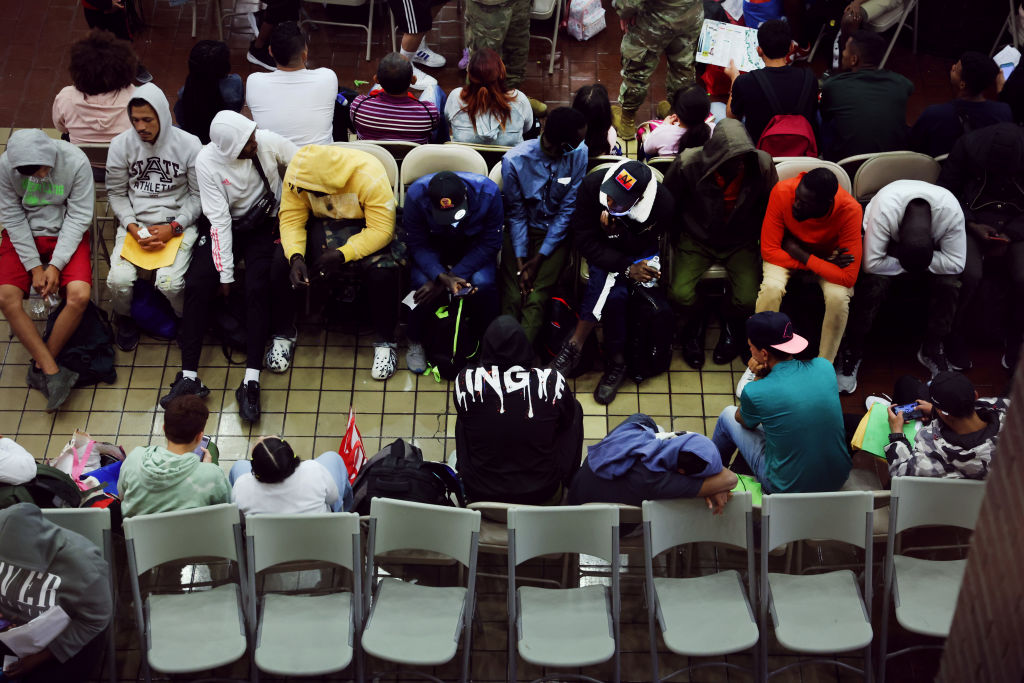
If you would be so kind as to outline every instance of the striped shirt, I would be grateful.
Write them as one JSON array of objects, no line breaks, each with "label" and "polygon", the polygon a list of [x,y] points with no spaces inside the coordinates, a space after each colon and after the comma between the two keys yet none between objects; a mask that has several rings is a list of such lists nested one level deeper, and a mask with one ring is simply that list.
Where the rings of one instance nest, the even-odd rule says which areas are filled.
[{"label": "striped shirt", "polygon": [[370,140],[388,140],[409,141],[424,144],[430,142],[431,136],[440,119],[439,111],[433,103],[419,100],[409,93],[397,96],[388,94],[381,90],[376,93],[356,97],[351,106],[350,115],[359,139]]}]

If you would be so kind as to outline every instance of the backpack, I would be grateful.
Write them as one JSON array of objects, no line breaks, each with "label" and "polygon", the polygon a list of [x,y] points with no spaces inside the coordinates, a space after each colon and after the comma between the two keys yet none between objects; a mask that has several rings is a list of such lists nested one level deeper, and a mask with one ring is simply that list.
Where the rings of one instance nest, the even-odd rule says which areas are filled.
[{"label": "backpack", "polygon": [[158,339],[168,340],[176,338],[179,322],[169,301],[147,280],[137,279],[133,286],[133,295],[130,312],[131,316],[141,330]]},{"label": "backpack", "polygon": [[[113,346],[114,335],[106,313],[90,301],[77,328],[56,358],[57,363],[78,373],[79,377],[75,385],[77,387],[93,385],[100,382],[111,383],[116,382],[115,354]],[[65,308],[65,300],[49,314],[43,339],[49,338],[58,315]]]},{"label": "backpack", "polygon": [[67,473],[49,465],[37,463],[37,473],[34,479],[22,485],[30,494],[33,502],[40,508],[49,508],[80,507],[82,500],[82,494],[80,489]]},{"label": "backpack", "polygon": [[[757,149],[765,151],[774,157],[801,156],[818,157],[818,151],[814,131],[806,117],[801,114],[776,114],[767,124],[757,142]],[[762,89],[773,111],[784,111],[763,70],[759,69],[750,72]],[[811,95],[814,82],[814,74],[808,69],[805,74],[804,84],[795,109],[803,112]]]},{"label": "backpack", "polygon": [[626,362],[629,375],[638,383],[645,379],[661,374],[669,369],[672,355],[672,346],[675,324],[673,311],[660,288],[650,288],[635,286],[630,291],[627,312],[627,329]]},{"label": "backpack", "polygon": [[354,502],[352,509],[362,515],[369,514],[372,497],[382,497],[452,507],[465,507],[466,501],[461,482],[455,472],[444,463],[424,461],[422,451],[417,447],[398,439],[382,450],[364,464],[353,484]]},{"label": "backpack", "polygon": [[476,332],[471,311],[472,306],[467,306],[465,298],[453,298],[450,302],[437,308],[433,316],[429,316],[426,324],[424,347],[428,364],[437,370],[444,379],[453,380],[469,361],[480,352],[480,338]]},{"label": "backpack", "polygon": [[[572,333],[579,319],[579,315],[565,299],[556,295],[548,299],[545,309],[545,324],[541,329],[538,337],[542,362],[545,365],[556,357],[565,341]],[[591,370],[598,356],[598,350],[595,335],[589,335],[581,351],[578,363],[569,377],[577,377]]]}]

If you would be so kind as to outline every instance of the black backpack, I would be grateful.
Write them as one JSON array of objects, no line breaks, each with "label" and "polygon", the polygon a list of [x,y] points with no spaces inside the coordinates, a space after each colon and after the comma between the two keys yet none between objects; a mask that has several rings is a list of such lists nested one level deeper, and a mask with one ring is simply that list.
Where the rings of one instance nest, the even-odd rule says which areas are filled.
[{"label": "black backpack", "polygon": [[[554,296],[546,302],[545,323],[538,334],[542,364],[546,364],[555,358],[579,321],[579,315],[564,297]],[[598,356],[598,349],[595,335],[589,335],[581,351],[578,363],[569,377],[577,377],[591,370]]]},{"label": "black backpack", "polygon": [[35,478],[21,485],[8,485],[0,486],[0,510],[22,502],[32,503],[41,508],[80,507],[82,495],[81,491],[68,474],[49,465],[37,463],[37,472]]},{"label": "black backpack", "polygon": [[656,376],[668,370],[671,362],[673,334],[675,329],[674,314],[661,289],[656,287],[650,288],[634,286],[630,290],[627,313],[627,336],[626,359],[629,376],[638,383],[647,378]]},{"label": "black backpack", "polygon": [[[57,363],[78,373],[79,377],[75,386],[79,387],[97,384],[98,382],[112,383],[116,381],[115,354],[113,346],[113,332],[107,314],[90,301],[77,328],[56,358]],[[48,339],[51,333],[57,317],[66,304],[63,300],[60,305],[49,314],[43,339]]]},{"label": "black backpack", "polygon": [[454,507],[465,507],[466,501],[461,482],[453,470],[443,463],[424,461],[422,451],[417,447],[398,439],[371,458],[364,464],[353,484],[354,500],[353,510],[362,515],[369,514],[371,501],[375,497],[391,498],[415,502]]},{"label": "black backpack", "polygon": [[425,353],[428,364],[437,369],[442,378],[452,381],[462,369],[480,352],[480,338],[473,323],[472,307],[462,298],[454,298],[451,302],[438,307],[433,315],[429,316],[425,326]]}]

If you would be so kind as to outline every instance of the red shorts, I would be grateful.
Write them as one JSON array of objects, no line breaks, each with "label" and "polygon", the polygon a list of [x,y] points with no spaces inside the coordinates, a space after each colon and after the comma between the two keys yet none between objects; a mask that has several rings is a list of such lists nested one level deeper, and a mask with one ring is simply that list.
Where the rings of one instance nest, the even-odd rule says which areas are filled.
[{"label": "red shorts", "polygon": [[[0,285],[15,285],[27,294],[31,285],[31,277],[23,265],[6,230],[0,236]],[[69,282],[80,281],[91,284],[92,277],[91,262],[91,245],[89,232],[86,232],[65,268],[60,273],[60,286],[65,287]],[[57,243],[58,237],[43,236],[34,238],[36,247],[40,256],[45,262],[51,257]]]}]

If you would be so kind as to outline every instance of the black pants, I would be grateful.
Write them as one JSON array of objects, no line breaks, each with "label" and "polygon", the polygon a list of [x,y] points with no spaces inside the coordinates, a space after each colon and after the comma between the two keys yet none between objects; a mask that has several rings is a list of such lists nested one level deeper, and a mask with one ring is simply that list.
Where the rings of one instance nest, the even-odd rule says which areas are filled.
[{"label": "black pants", "polygon": [[928,386],[919,379],[911,375],[904,375],[896,380],[892,397],[895,405],[905,405],[910,403],[914,403],[918,399],[926,401],[930,401],[930,392]]},{"label": "black pants", "polygon": [[[245,262],[245,297],[247,344],[246,368],[262,369],[265,345],[271,333],[291,336],[294,310],[293,297],[288,280],[288,269],[281,246],[274,242],[270,231],[251,235],[234,234],[233,250],[236,272],[241,261]],[[213,261],[212,242],[208,231],[201,234],[194,247],[191,263],[186,274],[183,315],[179,336],[182,348],[182,370],[197,371],[204,336],[217,303],[220,280]]]},{"label": "black pants", "polygon": [[125,10],[119,10],[111,12],[83,8],[86,21],[89,28],[96,28],[112,32],[118,38],[129,41],[133,39],[129,28],[127,14]]},{"label": "black pants", "polygon": [[962,277],[957,311],[950,335],[952,343],[963,345],[967,340],[977,336],[973,325],[974,321],[975,295],[986,269],[996,268],[1007,272],[1009,281],[1008,300],[1009,298],[1007,349],[1010,360],[1016,357],[1024,330],[1024,260],[1024,241],[1014,242],[1005,247],[984,245],[968,230],[966,241],[966,262]]},{"label": "black pants", "polygon": [[264,10],[263,21],[270,24],[276,24],[288,21],[298,21],[300,13],[300,0],[266,0],[267,8]]}]

